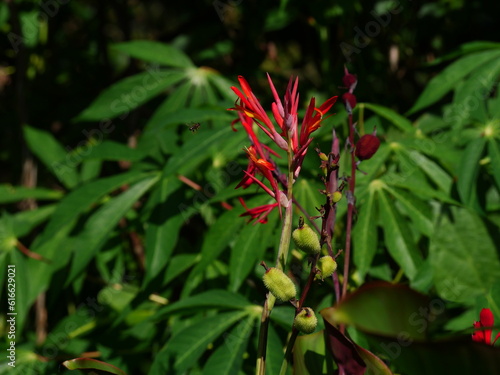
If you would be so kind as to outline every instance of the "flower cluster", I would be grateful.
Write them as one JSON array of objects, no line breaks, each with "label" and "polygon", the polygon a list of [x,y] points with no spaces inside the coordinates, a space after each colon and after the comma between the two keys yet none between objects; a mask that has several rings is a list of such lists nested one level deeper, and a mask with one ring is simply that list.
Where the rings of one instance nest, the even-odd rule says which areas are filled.
[{"label": "flower cluster", "polygon": [[483,308],[480,313],[480,321],[474,322],[473,325],[476,330],[472,335],[473,341],[477,342],[481,342],[490,345],[494,345],[496,341],[500,338],[500,333],[497,334],[494,340],[492,340],[493,332],[491,328],[494,326],[494,317],[491,309]]},{"label": "flower cluster", "polygon": [[[279,147],[290,155],[292,161],[290,166],[294,179],[298,177],[305,156],[312,141],[312,133],[318,129],[328,112],[337,100],[336,96],[330,98],[317,108],[314,97],[310,101],[299,129],[298,120],[298,106],[299,102],[298,83],[298,78],[290,79],[282,101],[270,77],[268,74],[268,81],[275,101],[270,105],[274,123],[270,118],[253,92],[249,84],[242,76],[238,77],[241,89],[235,87],[231,87],[238,97],[234,107],[228,109],[238,111],[238,118],[232,124],[234,130],[235,123],[241,123],[250,140],[251,145],[246,150],[249,160],[244,177],[237,187],[247,188],[253,184],[257,184],[277,202],[251,209],[247,208],[243,200],[241,202],[247,211],[243,215],[250,216],[250,220],[256,220],[261,223],[267,222],[267,215],[276,207],[287,207],[290,203],[287,197],[287,188],[289,183],[293,183],[280,173],[270,155],[279,157],[277,153],[259,140],[255,130],[254,124]],[[261,174],[268,182],[270,187],[256,177]],[[283,185],[281,190],[279,184]]]}]

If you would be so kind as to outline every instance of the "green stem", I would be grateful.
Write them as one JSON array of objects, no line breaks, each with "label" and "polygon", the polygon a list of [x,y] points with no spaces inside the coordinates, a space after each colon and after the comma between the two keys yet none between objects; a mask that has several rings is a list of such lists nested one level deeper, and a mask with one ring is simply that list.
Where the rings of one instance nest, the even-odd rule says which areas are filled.
[{"label": "green stem", "polygon": [[288,341],[284,359],[280,370],[279,375],[285,375],[287,370],[288,364],[291,360],[294,344],[298,335],[299,331],[297,329],[293,328],[291,336],[290,336]]},{"label": "green stem", "polygon": [[[281,237],[276,262],[276,268],[284,270],[288,256],[292,229],[293,204],[292,202],[293,194],[293,190],[292,190],[294,178],[293,163],[293,155],[291,141],[291,134],[288,135],[288,148],[287,152],[288,160],[288,171],[287,192],[288,206],[286,207],[284,216]],[[270,315],[275,303],[275,297],[270,293],[268,293],[264,305],[261,318],[261,325],[259,335],[259,340],[257,356],[257,362],[256,375],[265,375],[267,343],[267,338]],[[280,197],[275,197],[279,201]]]}]

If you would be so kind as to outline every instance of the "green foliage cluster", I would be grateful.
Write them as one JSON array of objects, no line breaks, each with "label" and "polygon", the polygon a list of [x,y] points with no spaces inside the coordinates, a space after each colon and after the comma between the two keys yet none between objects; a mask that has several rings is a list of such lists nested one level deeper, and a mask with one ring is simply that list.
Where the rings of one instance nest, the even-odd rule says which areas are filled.
[{"label": "green foliage cluster", "polygon": [[[16,265],[16,369],[0,363],[0,373],[29,374],[76,373],[69,370],[88,367],[119,374],[119,370],[91,360],[68,361],[63,371],[60,363],[89,353],[129,374],[245,374],[254,372],[259,324],[265,293],[259,261],[273,263],[280,233],[279,214],[272,213],[267,224],[247,225],[238,198],[243,195],[249,208],[270,202],[256,189],[235,190],[247,163],[242,149],[248,142],[243,131],[232,132],[234,94],[230,89],[237,73],[245,75],[254,87],[265,81],[264,70],[285,82],[293,72],[301,75],[301,100],[338,94],[345,61],[360,80],[355,116],[364,120],[360,133],[369,133],[376,127],[382,145],[373,158],[360,164],[356,190],[356,219],[353,235],[352,297],[335,306],[331,280],[326,280],[310,293],[311,307],[322,314],[316,333],[298,337],[294,353],[294,374],[332,374],[334,365],[321,332],[346,323],[355,351],[367,366],[366,374],[387,373],[380,357],[395,374],[490,374],[500,372],[498,349],[471,342],[470,334],[482,308],[489,307],[500,320],[500,92],[500,43],[472,40],[489,39],[487,11],[477,11],[482,2],[442,1],[424,5],[379,1],[369,5],[359,1],[342,1],[333,6],[318,2],[206,1],[197,9],[151,1],[151,9],[141,3],[96,5],[88,1],[54,2],[15,1],[0,4],[0,27],[7,52],[0,69],[0,88],[8,93],[2,106],[0,203],[4,206],[0,219],[0,332],[7,333],[7,265]],[[268,374],[279,374],[286,337],[293,323],[294,309],[283,305],[274,308],[269,329],[267,362]],[[295,198],[312,217],[322,202],[319,159],[310,152],[294,190]],[[334,129],[342,140],[348,135],[347,114],[340,104],[315,135],[315,143],[328,151]],[[356,44],[356,27],[363,31],[370,21],[390,18],[364,48]],[[337,215],[335,248],[343,248],[346,199],[341,199]],[[466,44],[454,25],[470,13],[474,28]],[[294,256],[291,267],[295,278],[306,277],[307,260]],[[341,175],[350,173],[343,150]],[[36,175],[36,163],[39,183],[29,184],[24,177]],[[165,11],[167,23],[155,16],[155,9]],[[442,56],[424,65],[422,55]],[[0,343],[3,354],[10,345],[7,338]],[[429,21],[423,36],[418,22]],[[401,58],[388,57],[395,47]],[[152,26],[140,23],[141,17],[151,20]],[[188,129],[199,122],[199,130]],[[79,24],[90,26],[85,33]]]}]

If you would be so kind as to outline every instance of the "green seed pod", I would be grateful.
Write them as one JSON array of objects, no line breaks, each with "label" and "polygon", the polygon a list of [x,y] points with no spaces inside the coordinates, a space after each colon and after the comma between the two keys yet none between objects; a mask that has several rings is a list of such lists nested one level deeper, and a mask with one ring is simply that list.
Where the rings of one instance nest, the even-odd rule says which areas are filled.
[{"label": "green seed pod", "polygon": [[318,261],[316,266],[320,273],[316,275],[316,279],[322,278],[321,279],[323,280],[333,274],[337,268],[337,264],[333,257],[329,255],[328,255],[321,257]]},{"label": "green seed pod", "polygon": [[335,191],[332,196],[332,199],[333,203],[336,203],[340,201],[342,197],[342,193],[339,191]]},{"label": "green seed pod", "polygon": [[292,232],[292,237],[297,247],[301,250],[309,254],[313,255],[318,254],[321,250],[321,248],[318,236],[315,231],[306,224],[303,223],[303,218],[301,217],[299,221],[299,227]]},{"label": "green seed pod", "polygon": [[293,326],[301,332],[308,334],[313,333],[317,325],[317,318],[313,310],[308,307],[304,307],[297,315],[294,320]]},{"label": "green seed pod", "polygon": [[263,281],[267,289],[275,296],[277,300],[284,301],[288,301],[296,296],[296,289],[295,285],[291,279],[282,271],[276,268],[272,267],[267,269],[263,277]]}]

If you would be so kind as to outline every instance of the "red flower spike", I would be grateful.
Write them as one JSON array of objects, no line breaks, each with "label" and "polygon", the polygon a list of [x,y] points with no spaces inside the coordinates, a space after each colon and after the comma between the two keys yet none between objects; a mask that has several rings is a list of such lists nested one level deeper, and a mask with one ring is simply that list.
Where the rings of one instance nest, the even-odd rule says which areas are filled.
[{"label": "red flower spike", "polygon": [[370,159],[374,155],[378,149],[380,145],[380,141],[375,135],[371,134],[365,134],[360,138],[356,144],[355,149],[355,156],[361,161]]},{"label": "red flower spike", "polygon": [[500,336],[500,333],[497,334],[494,341],[492,343],[492,333],[493,333],[492,329],[483,329],[485,328],[489,328],[494,326],[494,318],[493,314],[491,310],[487,308],[483,308],[480,313],[480,321],[473,323],[473,327],[477,329],[472,335],[473,341],[478,342],[482,342],[489,345],[494,345]]}]

